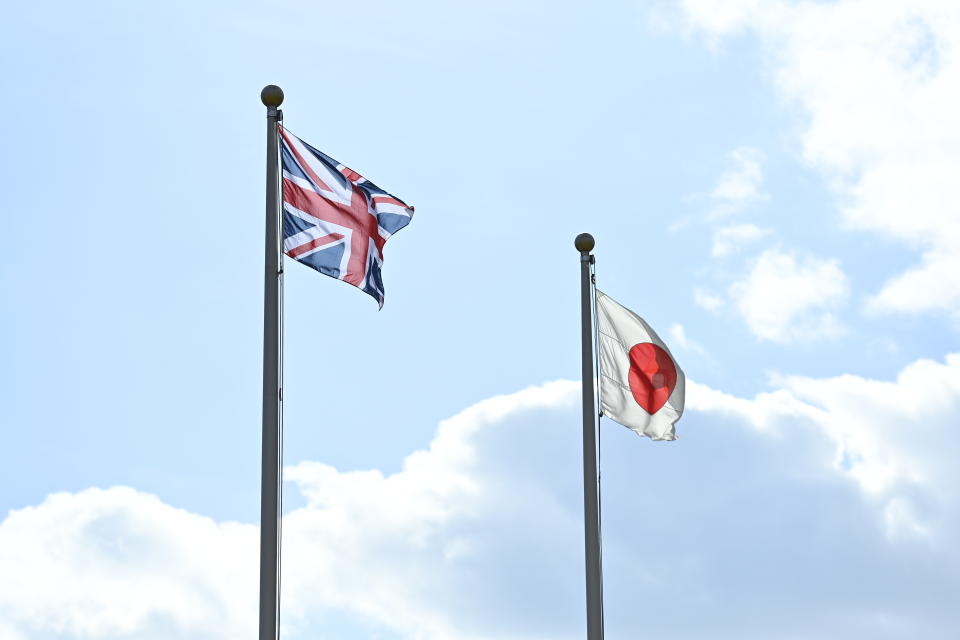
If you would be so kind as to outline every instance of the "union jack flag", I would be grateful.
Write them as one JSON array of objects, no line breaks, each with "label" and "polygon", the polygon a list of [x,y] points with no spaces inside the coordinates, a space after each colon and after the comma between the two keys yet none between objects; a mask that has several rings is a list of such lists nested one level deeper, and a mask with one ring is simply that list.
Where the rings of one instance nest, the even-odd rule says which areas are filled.
[{"label": "union jack flag", "polygon": [[281,137],[284,253],[324,274],[356,286],[375,298],[383,307],[384,291],[381,274],[384,244],[395,232],[409,224],[415,209],[378,187],[357,173],[301,140],[280,126]]}]

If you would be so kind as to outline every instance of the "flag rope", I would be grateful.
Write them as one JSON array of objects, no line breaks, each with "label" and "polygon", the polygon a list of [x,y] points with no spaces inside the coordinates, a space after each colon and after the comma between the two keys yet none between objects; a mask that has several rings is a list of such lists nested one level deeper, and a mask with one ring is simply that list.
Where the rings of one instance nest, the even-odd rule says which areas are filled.
[{"label": "flag rope", "polygon": [[592,303],[592,327],[594,340],[595,360],[595,371],[597,378],[595,393],[598,414],[597,421],[603,416],[603,409],[600,403],[601,399],[600,371],[599,334],[597,319],[597,300],[596,271],[595,260],[592,260],[590,266],[591,299]]},{"label": "flag rope", "polygon": [[[280,628],[280,607],[282,584],[282,534],[284,453],[283,386],[284,352],[284,279],[283,212],[283,190],[282,167],[279,162],[276,179],[278,183],[277,218],[278,268],[277,272],[279,296],[278,311],[279,343],[278,354],[278,388],[279,428],[278,461],[279,473],[278,482],[277,549],[277,586],[276,609],[276,637],[279,638]],[[283,112],[278,109],[277,124],[278,132],[282,128]],[[278,156],[279,158],[280,136],[276,135]]]},{"label": "flag rope", "polygon": [[596,482],[598,514],[598,534],[600,585],[600,599],[601,605],[600,610],[601,628],[604,628],[603,585],[603,570],[602,497],[601,437],[600,426],[600,419],[603,415],[602,406],[600,402],[600,379],[599,335],[597,319],[596,273],[595,258],[591,255],[590,268],[590,277],[592,310],[592,326],[594,342],[595,360],[595,373],[597,380],[595,387],[595,395],[598,413],[595,424],[595,433],[597,448],[597,475]]}]

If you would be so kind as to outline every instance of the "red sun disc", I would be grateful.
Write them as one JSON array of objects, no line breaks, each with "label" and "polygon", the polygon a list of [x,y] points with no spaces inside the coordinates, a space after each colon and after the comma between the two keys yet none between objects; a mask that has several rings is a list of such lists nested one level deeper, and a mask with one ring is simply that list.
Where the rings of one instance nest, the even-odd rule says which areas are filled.
[{"label": "red sun disc", "polygon": [[629,350],[630,366],[628,381],[635,401],[649,414],[654,414],[664,405],[674,390],[677,380],[677,372],[676,367],[670,356],[663,348],[651,343],[638,343]]}]

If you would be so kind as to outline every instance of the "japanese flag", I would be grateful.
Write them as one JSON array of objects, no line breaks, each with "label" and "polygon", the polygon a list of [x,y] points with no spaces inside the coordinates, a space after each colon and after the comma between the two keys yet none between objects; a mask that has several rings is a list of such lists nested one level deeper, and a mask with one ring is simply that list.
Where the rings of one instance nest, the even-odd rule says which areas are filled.
[{"label": "japanese flag", "polygon": [[674,425],[683,413],[685,377],[668,348],[650,326],[640,317],[597,289],[597,327],[599,338],[600,366],[600,404],[604,415],[642,435],[647,436],[654,440],[676,440]]}]

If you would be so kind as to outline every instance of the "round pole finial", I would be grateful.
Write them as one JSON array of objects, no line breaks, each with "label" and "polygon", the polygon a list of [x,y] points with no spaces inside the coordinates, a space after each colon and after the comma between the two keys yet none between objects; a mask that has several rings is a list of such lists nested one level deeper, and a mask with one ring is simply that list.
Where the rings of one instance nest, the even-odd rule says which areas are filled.
[{"label": "round pole finial", "polygon": [[588,233],[580,233],[575,240],[575,248],[582,253],[588,253],[594,249],[595,241],[592,235]]},{"label": "round pole finial", "polygon": [[270,84],[264,87],[261,92],[261,100],[264,105],[268,107],[278,107],[282,104],[284,97],[283,91],[279,86]]}]

